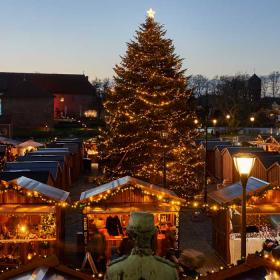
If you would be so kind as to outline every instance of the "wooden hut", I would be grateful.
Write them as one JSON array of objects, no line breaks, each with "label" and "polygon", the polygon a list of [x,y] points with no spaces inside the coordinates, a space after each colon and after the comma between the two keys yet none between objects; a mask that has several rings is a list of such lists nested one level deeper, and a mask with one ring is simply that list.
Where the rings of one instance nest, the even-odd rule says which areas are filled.
[{"label": "wooden hut", "polygon": [[[225,208],[213,216],[213,246],[217,252],[224,260],[227,264],[236,263],[240,258],[240,245],[241,241],[240,237],[241,221],[241,209],[242,187],[239,182],[208,194],[210,200]],[[261,250],[265,239],[270,237],[275,233],[271,226],[271,214],[278,215],[280,214],[280,199],[272,205],[269,197],[265,198],[254,197],[259,194],[269,189],[269,183],[253,177],[250,177],[247,184],[247,197],[251,198],[247,201],[247,222],[248,230],[253,228],[256,232],[247,235],[247,254],[254,253]],[[262,229],[266,227],[267,232],[271,232],[271,236]],[[224,207],[228,205],[228,209]]]},{"label": "wooden hut", "polygon": [[19,161],[17,162],[7,162],[4,169],[6,171],[49,171],[54,179],[55,181],[55,187],[62,188],[63,190],[63,175],[62,170],[58,161]]},{"label": "wooden hut", "polygon": [[2,171],[4,172],[0,172],[0,180],[7,181],[11,181],[16,179],[22,176],[32,179],[44,184],[55,187],[55,181],[49,171]]},{"label": "wooden hut", "polygon": [[23,176],[10,182],[1,181],[0,202],[0,254],[2,257],[1,261],[8,260],[10,266],[17,266],[18,262],[25,263],[31,260],[34,256],[41,255],[45,256],[54,253],[59,253],[59,246],[60,242],[63,238],[63,229],[61,215],[62,211],[62,207],[66,206],[69,199],[69,193],[57,188],[52,187]]},{"label": "wooden hut", "polygon": [[[227,141],[222,141],[210,140],[208,141],[207,142],[207,151],[206,155],[207,165],[207,172],[209,176],[215,176],[215,150],[216,146],[221,145],[225,145],[230,146],[232,145],[231,142]],[[203,143],[204,145],[205,147],[205,143]]]},{"label": "wooden hut", "polygon": [[217,145],[214,150],[215,164],[215,177],[220,181],[224,180],[223,179],[223,172],[222,155],[222,150],[227,147],[229,147],[229,145]]},{"label": "wooden hut", "polygon": [[166,232],[173,232],[176,239],[175,245],[178,247],[179,235],[179,216],[180,206],[184,201],[171,191],[129,176],[127,176],[81,193],[80,202],[84,207],[83,211],[84,217],[84,236],[86,244],[92,237],[92,228],[94,224],[102,232],[103,232],[106,238],[107,247],[106,256],[110,259],[112,247],[119,247],[123,238],[126,234],[126,228],[129,218],[130,212],[137,211],[147,211],[154,214],[155,223],[160,231],[157,237],[157,255],[164,255],[166,247],[163,244]]},{"label": "wooden hut", "polygon": [[280,185],[280,160],[276,160],[268,169],[268,180],[272,186],[277,187],[279,187]]},{"label": "wooden hut", "polygon": [[28,153],[27,155],[18,157],[17,160],[18,161],[58,161],[62,171],[62,187],[64,190],[68,190],[71,184],[70,172],[70,165],[68,160],[67,160],[65,155],[55,155],[43,154],[43,155]]},{"label": "wooden hut", "polygon": [[227,147],[223,149],[221,153],[222,161],[223,169],[222,167],[223,175],[223,181],[229,183],[230,183],[234,182],[238,180],[239,176],[234,166],[233,157],[234,154],[239,153],[255,153],[262,152],[264,151],[260,148],[250,147],[239,147],[236,146],[232,147]]}]

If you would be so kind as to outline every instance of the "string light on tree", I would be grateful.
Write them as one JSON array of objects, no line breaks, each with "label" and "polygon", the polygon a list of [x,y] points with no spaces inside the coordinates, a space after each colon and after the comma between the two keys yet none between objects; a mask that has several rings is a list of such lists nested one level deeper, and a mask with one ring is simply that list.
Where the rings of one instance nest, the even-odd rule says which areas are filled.
[{"label": "string light on tree", "polygon": [[[107,93],[105,105],[106,125],[100,132],[98,146],[98,155],[100,159],[100,165],[106,175],[97,183],[104,183],[128,175],[134,176],[157,185],[162,185],[165,180],[167,187],[173,190],[180,196],[191,197],[200,192],[202,167],[202,147],[196,145],[195,141],[199,136],[198,124],[194,122],[196,118],[191,91],[187,89],[187,80],[182,69],[182,60],[175,53],[172,41],[164,37],[166,32],[161,25],[154,20],[154,12],[151,8],[147,13],[146,21],[140,26],[140,30],[136,32],[135,39],[128,44],[128,48],[120,64],[115,67],[114,87]],[[169,135],[166,139],[161,137],[163,130]],[[166,159],[166,170],[163,163],[163,154]],[[166,180],[162,179],[166,173]]]}]

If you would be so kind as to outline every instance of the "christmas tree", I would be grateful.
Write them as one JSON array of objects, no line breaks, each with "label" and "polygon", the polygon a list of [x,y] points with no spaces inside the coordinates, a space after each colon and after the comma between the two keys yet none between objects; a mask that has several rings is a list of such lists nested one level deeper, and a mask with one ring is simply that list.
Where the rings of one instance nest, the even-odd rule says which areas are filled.
[{"label": "christmas tree", "polygon": [[107,95],[105,104],[106,116],[106,127],[100,131],[99,147],[100,162],[104,167],[104,173],[107,179],[113,179],[128,175],[134,176],[155,184],[163,185],[174,190],[182,196],[192,195],[198,192],[201,186],[200,181],[202,167],[201,150],[195,143],[198,133],[194,123],[195,117],[191,91],[187,90],[187,80],[182,69],[182,60],[174,52],[174,47],[171,40],[165,38],[166,32],[162,26],[154,20],[154,13],[150,8],[145,22],[136,33],[134,40],[128,43],[127,51],[120,64],[115,67],[114,85]]}]

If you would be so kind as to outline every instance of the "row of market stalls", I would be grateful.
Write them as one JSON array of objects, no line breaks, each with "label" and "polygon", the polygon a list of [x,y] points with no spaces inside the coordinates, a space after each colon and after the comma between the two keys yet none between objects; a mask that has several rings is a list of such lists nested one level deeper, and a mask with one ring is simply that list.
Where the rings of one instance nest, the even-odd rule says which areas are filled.
[{"label": "row of market stalls", "polygon": [[35,179],[43,183],[67,190],[73,182],[77,180],[82,170],[83,148],[83,142],[79,139],[63,139],[44,145],[47,147],[43,147],[35,142],[31,141],[26,142],[28,146],[33,145],[31,150],[23,155],[17,155],[16,160],[6,162],[3,167],[4,171],[0,175],[2,179],[7,180],[16,179],[20,175]]},{"label": "row of market stalls", "polygon": [[[250,254],[263,250],[264,241],[268,239],[275,240],[280,237],[280,194],[279,190],[280,184],[280,154],[275,149],[269,148],[269,141],[252,147],[248,147],[234,146],[230,143],[221,141],[210,141],[208,153],[208,160],[207,165],[212,167],[209,173],[218,181],[217,189],[209,193],[209,203],[217,205],[220,210],[213,217],[213,246],[227,264],[236,263],[240,258],[240,245],[241,209],[240,204],[241,200],[242,188],[239,182],[239,176],[234,166],[233,158],[234,154],[241,153],[247,153],[254,154],[256,158],[247,187],[247,253]],[[275,145],[274,141],[271,142]]]},{"label": "row of market stalls", "polygon": [[[63,212],[70,202],[69,192],[44,184],[32,179],[23,176],[11,181],[1,181],[0,202],[0,267],[16,267],[21,263],[25,264],[38,255],[47,256],[53,253],[58,255],[63,251],[64,229]],[[164,255],[166,248],[166,237],[173,237],[174,245],[178,247],[179,237],[179,212],[184,200],[179,198],[175,193],[132,177],[127,176],[81,193],[80,201],[72,204],[73,207],[78,206],[83,208],[83,217],[84,239],[85,245],[92,240],[95,227],[104,234],[106,243],[106,259],[110,260],[112,253],[118,249],[127,237],[126,228],[131,211],[148,211],[154,214],[155,222],[158,228],[158,232],[155,244],[155,249],[158,255]]]}]

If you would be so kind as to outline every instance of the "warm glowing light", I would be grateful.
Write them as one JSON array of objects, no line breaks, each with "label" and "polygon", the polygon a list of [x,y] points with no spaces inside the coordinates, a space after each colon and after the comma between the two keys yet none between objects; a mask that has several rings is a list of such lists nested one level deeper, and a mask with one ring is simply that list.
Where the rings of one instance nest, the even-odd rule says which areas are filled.
[{"label": "warm glowing light", "polygon": [[194,202],[193,205],[194,207],[198,207],[198,202]]},{"label": "warm glowing light", "polygon": [[226,119],[230,119],[231,117],[228,113],[226,116]]},{"label": "warm glowing light", "polygon": [[155,11],[151,10],[153,9],[151,7],[147,12],[148,18],[154,19],[155,15]]},{"label": "warm glowing light", "polygon": [[64,102],[64,97],[61,97],[60,100],[60,102]]},{"label": "warm glowing light", "polygon": [[97,111],[95,110],[88,110],[84,112],[85,117],[90,118],[96,118],[97,116]]},{"label": "warm glowing light", "polygon": [[27,256],[27,259],[30,260],[31,260],[33,256],[30,252]]},{"label": "warm glowing light", "polygon": [[23,225],[19,227],[19,230],[23,233],[25,233],[27,231],[27,227],[24,225]]},{"label": "warm glowing light", "polygon": [[213,205],[212,209],[215,211],[219,210],[218,209],[217,205]]},{"label": "warm glowing light", "polygon": [[252,117],[250,117],[250,121],[253,122],[255,121],[255,119],[252,115]]},{"label": "warm glowing light", "polygon": [[238,171],[239,175],[245,175],[249,176],[250,174],[255,161],[255,156],[251,154],[240,153],[235,155],[234,154],[233,158],[236,170]]},{"label": "warm glowing light", "polygon": [[215,125],[217,124],[217,120],[215,119],[212,120],[214,126]]},{"label": "warm glowing light", "polygon": [[194,124],[198,124],[198,120],[196,118],[194,121]]}]

